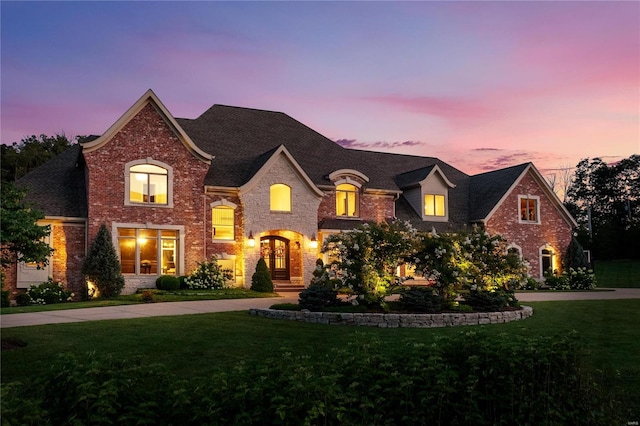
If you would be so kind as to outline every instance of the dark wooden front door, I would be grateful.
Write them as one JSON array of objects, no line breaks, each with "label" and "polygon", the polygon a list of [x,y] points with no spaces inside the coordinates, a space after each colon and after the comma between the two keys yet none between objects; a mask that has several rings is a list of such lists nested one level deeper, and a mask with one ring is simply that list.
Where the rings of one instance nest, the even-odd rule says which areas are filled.
[{"label": "dark wooden front door", "polygon": [[261,255],[264,258],[271,275],[272,280],[290,280],[289,249],[289,240],[282,237],[273,236],[261,237],[260,245]]}]

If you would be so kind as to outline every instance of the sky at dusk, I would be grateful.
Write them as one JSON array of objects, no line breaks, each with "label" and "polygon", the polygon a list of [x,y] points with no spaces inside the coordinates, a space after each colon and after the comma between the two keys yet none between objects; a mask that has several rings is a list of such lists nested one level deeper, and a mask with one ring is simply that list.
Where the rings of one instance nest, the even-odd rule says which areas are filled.
[{"label": "sky at dusk", "polygon": [[334,141],[353,148],[438,157],[470,175],[531,161],[546,175],[589,156],[612,162],[640,152],[640,2],[554,2],[21,2],[1,1],[0,5],[1,27],[1,143],[10,144],[30,135],[64,133],[68,136],[102,134],[148,89],[152,89],[175,117],[195,118],[215,103],[284,112]]}]

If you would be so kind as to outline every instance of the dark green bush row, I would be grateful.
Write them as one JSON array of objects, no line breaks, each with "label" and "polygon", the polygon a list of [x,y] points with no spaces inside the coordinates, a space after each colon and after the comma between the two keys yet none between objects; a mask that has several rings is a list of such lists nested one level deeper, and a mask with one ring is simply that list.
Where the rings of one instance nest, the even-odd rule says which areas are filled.
[{"label": "dark green bush row", "polygon": [[156,280],[156,289],[171,291],[180,289],[180,281],[178,277],[170,275],[160,275]]},{"label": "dark green bush row", "polygon": [[352,344],[320,359],[296,356],[288,352],[276,354],[260,365],[250,366],[241,363],[231,370],[220,371],[207,378],[177,379],[165,367],[132,360],[99,360],[93,355],[77,358],[67,355],[54,362],[49,373],[28,383],[13,383],[2,386],[1,400],[4,425],[56,425],[60,424],[245,425],[317,425],[450,425],[579,424],[584,425],[623,424],[610,390],[600,386],[583,364],[583,348],[574,337],[548,337],[533,339],[519,336],[493,335],[481,332],[465,332],[451,338],[439,338],[427,344],[408,341],[392,355],[368,334],[357,335]]}]

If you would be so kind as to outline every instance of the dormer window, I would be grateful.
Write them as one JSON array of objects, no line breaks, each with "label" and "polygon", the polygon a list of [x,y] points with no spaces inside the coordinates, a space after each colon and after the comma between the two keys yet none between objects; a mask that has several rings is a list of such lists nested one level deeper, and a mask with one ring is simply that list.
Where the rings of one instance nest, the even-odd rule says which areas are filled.
[{"label": "dormer window", "polygon": [[149,159],[127,164],[125,170],[125,184],[128,189],[125,199],[125,205],[172,206],[172,171],[171,167],[162,163]]},{"label": "dormer window", "polygon": [[339,217],[359,217],[359,202],[358,189],[355,185],[349,184],[340,184],[336,186],[336,215]]},{"label": "dormer window", "polygon": [[439,194],[424,194],[424,216],[442,217],[446,217],[446,199],[445,195]]}]

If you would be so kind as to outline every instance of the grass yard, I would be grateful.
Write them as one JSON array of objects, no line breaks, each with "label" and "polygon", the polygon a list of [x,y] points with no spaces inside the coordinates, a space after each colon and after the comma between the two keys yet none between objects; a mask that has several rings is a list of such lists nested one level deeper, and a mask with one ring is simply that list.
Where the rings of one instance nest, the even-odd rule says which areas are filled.
[{"label": "grass yard", "polygon": [[595,263],[595,272],[597,280],[597,286],[607,288],[640,288],[640,260],[615,260],[613,261],[600,261]]},{"label": "grass yard", "polygon": [[[155,302],[173,302],[203,300],[238,299],[247,298],[279,297],[277,293],[263,293],[244,288],[228,288],[217,290],[189,290],[165,291],[150,289]],[[113,306],[145,303],[142,299],[142,294],[132,294],[119,296],[112,299],[98,299],[87,301],[73,302],[45,305],[19,306],[0,308],[0,314],[6,314],[49,311],[57,310],[87,308],[107,306]]]},{"label": "grass yard", "polygon": [[640,340],[637,333],[640,328],[640,300],[616,300],[612,301],[535,302],[527,303],[534,307],[534,317],[523,321],[489,326],[473,326],[438,329],[386,329],[342,327],[282,321],[253,317],[244,312],[223,313],[51,325],[4,329],[1,338],[27,343],[24,348],[2,352],[2,383],[18,380],[27,381],[49,369],[49,361],[61,353],[70,352],[80,355],[92,352],[121,359],[141,358],[151,363],[165,364],[176,374],[186,379],[208,375],[217,369],[226,369],[242,361],[249,364],[260,363],[263,359],[288,352],[313,358],[331,356],[332,349],[343,347],[355,340],[379,339],[382,343],[381,350],[390,356],[401,356],[403,346],[414,343],[430,343],[436,338],[474,330],[534,337],[568,333],[576,329],[590,351],[588,360],[592,367],[602,371],[608,385],[619,390],[635,414],[640,416]]}]

